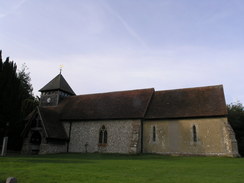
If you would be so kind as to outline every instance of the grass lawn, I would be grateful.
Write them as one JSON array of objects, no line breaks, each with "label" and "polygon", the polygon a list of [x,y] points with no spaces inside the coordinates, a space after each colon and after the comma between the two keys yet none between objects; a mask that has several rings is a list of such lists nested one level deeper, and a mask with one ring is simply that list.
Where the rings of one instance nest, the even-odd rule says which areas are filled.
[{"label": "grass lawn", "polygon": [[231,158],[209,157],[174,157],[155,155],[134,155],[90,154],[59,154],[57,155],[21,156],[0,157],[0,183],[5,182],[6,178],[12,176],[16,177],[19,183],[102,183],[157,183],[213,183],[238,183],[244,182],[244,158]]}]

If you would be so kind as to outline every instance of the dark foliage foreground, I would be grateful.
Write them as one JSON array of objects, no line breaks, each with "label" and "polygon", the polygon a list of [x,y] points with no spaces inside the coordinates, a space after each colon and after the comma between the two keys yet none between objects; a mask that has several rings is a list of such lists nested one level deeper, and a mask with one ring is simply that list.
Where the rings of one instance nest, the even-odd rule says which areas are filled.
[{"label": "dark foliage foreground", "polygon": [[14,62],[9,60],[8,56],[3,63],[1,51],[0,49],[0,144],[2,144],[2,140],[5,135],[9,137],[8,149],[15,150],[20,150],[22,141],[21,135],[20,135],[24,127],[24,119],[27,115],[27,114],[31,112],[37,104],[32,92],[32,85],[30,84],[30,80],[29,73],[26,73],[27,68],[26,68],[25,64],[20,71],[17,71],[17,66]]}]

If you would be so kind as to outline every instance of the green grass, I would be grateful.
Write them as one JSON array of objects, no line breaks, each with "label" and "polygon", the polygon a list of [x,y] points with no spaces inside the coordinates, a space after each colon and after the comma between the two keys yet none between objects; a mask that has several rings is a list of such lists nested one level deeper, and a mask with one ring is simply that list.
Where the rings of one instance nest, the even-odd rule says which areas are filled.
[{"label": "green grass", "polygon": [[23,156],[0,157],[0,183],[3,183],[7,177],[13,176],[17,178],[18,183],[101,183],[156,183],[226,183],[238,183],[244,182],[244,159],[242,158],[199,157],[174,157],[155,155],[133,155],[91,154],[59,154],[57,155]]}]

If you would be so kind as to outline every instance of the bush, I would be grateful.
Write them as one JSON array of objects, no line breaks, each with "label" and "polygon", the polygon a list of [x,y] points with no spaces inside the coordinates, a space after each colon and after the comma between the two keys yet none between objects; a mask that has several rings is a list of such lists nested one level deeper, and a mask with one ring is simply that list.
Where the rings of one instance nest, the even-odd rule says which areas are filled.
[{"label": "bush", "polygon": [[236,138],[238,145],[239,152],[241,156],[244,156],[244,109],[243,105],[239,102],[230,104],[227,106],[228,110],[228,120],[234,131],[236,136]]}]

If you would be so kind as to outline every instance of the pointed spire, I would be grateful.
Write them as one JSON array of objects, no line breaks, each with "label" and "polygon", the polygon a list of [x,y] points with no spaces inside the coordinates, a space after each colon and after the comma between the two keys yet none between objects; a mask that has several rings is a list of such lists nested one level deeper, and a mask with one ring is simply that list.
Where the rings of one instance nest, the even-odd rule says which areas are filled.
[{"label": "pointed spire", "polygon": [[40,92],[51,91],[60,90],[65,92],[71,95],[75,95],[74,91],[72,89],[64,78],[61,73],[59,74],[52,80],[42,88],[39,90]]}]

